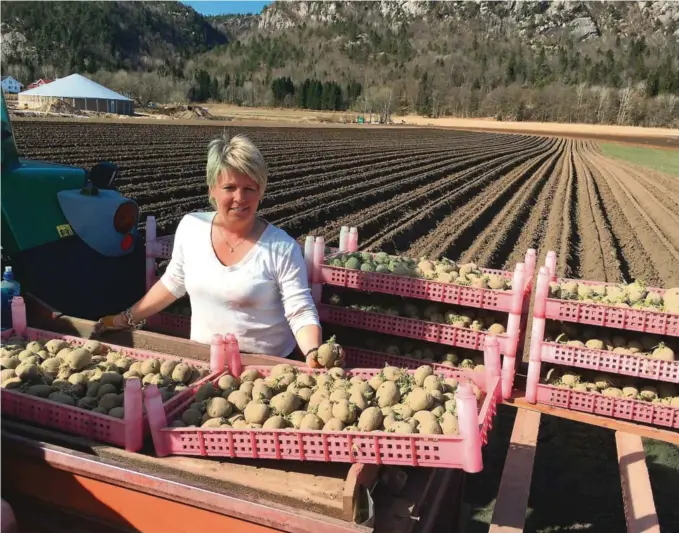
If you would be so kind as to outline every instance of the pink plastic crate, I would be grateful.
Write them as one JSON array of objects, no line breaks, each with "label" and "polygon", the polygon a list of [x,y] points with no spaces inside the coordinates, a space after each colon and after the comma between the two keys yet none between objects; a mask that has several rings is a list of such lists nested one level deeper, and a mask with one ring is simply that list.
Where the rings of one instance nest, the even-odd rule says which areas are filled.
[{"label": "pink plastic crate", "polygon": [[[401,317],[397,317],[325,304],[318,304],[318,311],[321,320],[333,324],[363,329],[447,345],[476,350],[483,350],[486,336],[485,332],[456,327],[449,325],[429,322]],[[507,335],[497,335],[500,346],[501,353],[507,354],[507,344],[511,341]]]},{"label": "pink plastic crate", "polygon": [[661,312],[657,312],[627,308],[623,308],[600,304],[592,304],[549,298],[546,301],[545,318],[619,329],[671,336],[679,336],[679,315]]},{"label": "pink plastic crate", "polygon": [[[167,420],[163,415],[159,425],[151,424],[156,454],[162,456],[171,454],[216,457],[381,464],[445,468],[460,468],[470,472],[481,471],[481,448],[486,442],[496,410],[500,386],[499,378],[493,378],[490,393],[485,384],[486,376],[482,373],[469,372],[463,375],[475,383],[487,393],[484,402],[470,426],[472,430],[469,434],[457,436],[432,435],[396,435],[385,432],[332,432],[320,431],[247,429],[243,430],[230,429],[174,428],[167,427]],[[351,376],[357,375],[368,379],[382,370],[355,369],[347,372]],[[172,419],[193,401],[190,397],[181,406],[169,413],[168,418]],[[149,401],[153,390],[150,386],[144,393],[148,412],[155,412]],[[268,374],[270,367],[256,367],[264,375]],[[454,369],[445,369],[448,375],[458,375]]]},{"label": "pink plastic crate", "polygon": [[191,325],[191,317],[168,312],[162,312],[148,318],[146,328],[152,331],[187,339],[190,337]]},{"label": "pink plastic crate", "polygon": [[639,355],[631,355],[615,353],[611,351],[589,349],[563,345],[550,342],[543,342],[541,353],[541,361],[617,374],[647,379],[679,383],[679,361],[663,361]]},{"label": "pink plastic crate", "polygon": [[679,408],[659,405],[643,401],[624,398],[613,398],[604,396],[598,393],[576,391],[559,388],[544,384],[539,384],[537,388],[537,403],[584,412],[653,425],[679,429]]},{"label": "pink plastic crate", "polygon": [[[321,268],[321,279],[324,284],[348,288],[368,292],[376,292],[406,297],[410,297],[437,302],[507,312],[512,312],[513,290],[504,291],[466,287],[450,283],[399,276],[391,274],[359,271],[325,264]],[[492,271],[498,275],[511,278],[512,273],[501,271]]]},{"label": "pink plastic crate", "polygon": [[[61,404],[45,399],[27,395],[14,390],[2,389],[1,394],[2,403],[0,409],[3,415],[16,417],[18,419],[35,423],[123,447],[130,451],[138,451],[142,446],[143,436],[148,433],[147,417],[142,413],[142,397],[139,391],[137,403],[133,397],[128,411],[128,394],[126,386],[125,395],[125,419],[120,419],[74,407]],[[22,337],[29,341],[59,339],[82,346],[89,340],[28,327]],[[116,351],[135,359],[143,359],[175,360],[179,358],[152,352],[104,343],[111,351]],[[175,395],[162,405],[164,409],[171,410],[181,403],[192,394],[190,388]],[[218,373],[211,373],[193,384],[197,387],[215,377]],[[15,335],[14,330],[7,330],[2,333],[2,339],[6,340]],[[208,368],[208,364],[199,361],[189,360],[193,366]]]},{"label": "pink plastic crate", "polygon": [[423,365],[429,365],[437,372],[449,373],[451,370],[463,374],[466,369],[458,369],[437,363],[399,356],[353,347],[343,346],[345,353],[345,363],[348,368],[380,368],[387,364],[414,370]]}]

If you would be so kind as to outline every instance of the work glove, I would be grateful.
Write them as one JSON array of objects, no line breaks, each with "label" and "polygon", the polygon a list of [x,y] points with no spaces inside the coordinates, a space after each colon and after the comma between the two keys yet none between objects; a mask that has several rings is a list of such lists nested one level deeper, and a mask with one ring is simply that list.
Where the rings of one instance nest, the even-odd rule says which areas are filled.
[{"label": "work glove", "polygon": [[111,315],[103,317],[96,322],[94,328],[94,334],[100,334],[107,331],[116,331],[129,328],[126,318],[120,313],[115,315]]}]

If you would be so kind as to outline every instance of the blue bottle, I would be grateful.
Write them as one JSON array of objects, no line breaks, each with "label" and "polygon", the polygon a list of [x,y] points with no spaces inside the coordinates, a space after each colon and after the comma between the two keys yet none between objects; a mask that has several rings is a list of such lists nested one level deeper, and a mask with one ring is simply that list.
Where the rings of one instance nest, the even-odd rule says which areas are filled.
[{"label": "blue bottle", "polygon": [[20,285],[14,278],[14,274],[11,266],[6,266],[1,283],[1,305],[0,314],[2,329],[11,328],[12,326],[11,305],[12,299],[16,296],[20,296]]}]

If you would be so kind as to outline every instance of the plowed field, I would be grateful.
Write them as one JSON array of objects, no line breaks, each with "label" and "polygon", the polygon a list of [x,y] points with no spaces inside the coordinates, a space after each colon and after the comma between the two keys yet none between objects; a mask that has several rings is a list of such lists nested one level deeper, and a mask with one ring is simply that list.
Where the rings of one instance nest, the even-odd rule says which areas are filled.
[{"label": "plowed field", "polygon": [[[679,179],[604,156],[595,141],[550,138],[527,135],[421,129],[366,129],[256,128],[238,127],[258,144],[270,166],[270,184],[260,210],[263,216],[296,237],[310,232],[336,243],[341,225],[358,226],[360,248],[474,260],[488,267],[511,269],[530,246],[539,249],[541,263],[547,250],[557,250],[559,276],[616,281],[637,278],[654,285],[679,286]],[[205,177],[206,143],[222,132],[223,127],[143,124],[95,124],[21,121],[14,124],[16,139],[23,156],[88,167],[103,159],[120,165],[119,190],[139,202],[144,215],[156,215],[160,234],[172,233],[181,217],[189,211],[207,208]]]}]

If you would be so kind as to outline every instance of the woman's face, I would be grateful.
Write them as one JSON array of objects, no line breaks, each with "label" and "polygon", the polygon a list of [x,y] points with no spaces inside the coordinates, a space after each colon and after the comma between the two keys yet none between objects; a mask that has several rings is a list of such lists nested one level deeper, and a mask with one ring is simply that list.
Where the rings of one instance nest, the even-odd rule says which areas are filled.
[{"label": "woman's face", "polygon": [[225,170],[219,177],[217,183],[211,190],[211,195],[217,206],[217,210],[227,222],[244,223],[254,218],[261,196],[260,189],[257,183],[248,176],[234,170]]}]

